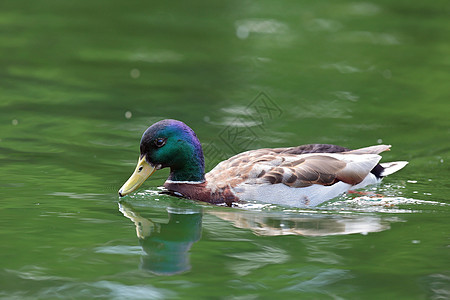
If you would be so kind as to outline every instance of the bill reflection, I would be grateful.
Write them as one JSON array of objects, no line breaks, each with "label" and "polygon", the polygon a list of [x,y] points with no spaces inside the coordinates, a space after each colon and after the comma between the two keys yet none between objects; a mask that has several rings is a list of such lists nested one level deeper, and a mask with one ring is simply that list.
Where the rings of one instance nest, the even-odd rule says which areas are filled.
[{"label": "bill reflection", "polygon": [[141,258],[141,267],[146,270],[158,275],[172,275],[182,273],[191,269],[189,254],[190,247],[201,238],[202,218],[202,213],[200,209],[186,208],[167,208],[169,218],[167,223],[158,223],[143,217],[127,202],[121,201],[119,204],[119,210],[135,224],[137,236],[140,244],[145,253]]}]

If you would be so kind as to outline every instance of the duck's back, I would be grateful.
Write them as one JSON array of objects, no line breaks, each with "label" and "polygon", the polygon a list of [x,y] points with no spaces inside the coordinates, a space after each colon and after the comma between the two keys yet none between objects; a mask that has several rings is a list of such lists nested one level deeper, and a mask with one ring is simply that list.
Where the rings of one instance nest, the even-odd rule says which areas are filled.
[{"label": "duck's back", "polygon": [[[231,190],[240,200],[261,200],[265,202],[293,205],[305,204],[317,205],[321,200],[322,194],[328,198],[331,191],[336,196],[346,191],[352,186],[362,182],[375,167],[381,158],[377,153],[388,150],[389,146],[381,145],[364,148],[352,151],[340,146],[324,144],[313,144],[289,148],[261,149],[244,152],[218,164],[213,170],[206,174],[207,187],[213,191]],[[321,194],[316,193],[317,186],[321,188]]]}]

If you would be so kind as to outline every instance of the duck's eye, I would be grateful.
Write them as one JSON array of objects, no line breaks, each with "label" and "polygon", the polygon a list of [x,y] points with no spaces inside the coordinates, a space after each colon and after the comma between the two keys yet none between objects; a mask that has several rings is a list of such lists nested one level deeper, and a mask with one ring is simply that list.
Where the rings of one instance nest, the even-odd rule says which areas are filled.
[{"label": "duck's eye", "polygon": [[157,147],[161,147],[165,145],[166,141],[167,140],[162,138],[158,138],[155,140],[155,144]]}]

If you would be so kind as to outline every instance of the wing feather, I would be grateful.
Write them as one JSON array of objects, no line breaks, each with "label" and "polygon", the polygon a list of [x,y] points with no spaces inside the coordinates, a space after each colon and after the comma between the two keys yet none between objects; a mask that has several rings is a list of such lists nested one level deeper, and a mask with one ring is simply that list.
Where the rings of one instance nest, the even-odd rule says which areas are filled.
[{"label": "wing feather", "polygon": [[[237,186],[242,183],[251,184],[276,184],[281,183],[287,186],[297,188],[310,186],[314,184],[328,186],[340,181],[354,185],[360,183],[378,163],[381,158],[377,153],[388,150],[390,146],[379,145],[350,151],[335,152],[329,153],[312,153],[299,147],[271,149],[261,149],[244,152],[218,164],[213,170],[205,175],[211,189]],[[308,150],[319,147],[313,144]],[[344,150],[341,148],[333,150]]]},{"label": "wing feather", "polygon": [[346,163],[338,159],[323,155],[317,155],[313,156],[310,156],[280,165],[280,166],[270,171],[263,177],[272,183],[282,183],[291,187],[302,187],[309,186],[313,184],[330,185],[334,183],[337,176],[337,172],[345,168]]}]

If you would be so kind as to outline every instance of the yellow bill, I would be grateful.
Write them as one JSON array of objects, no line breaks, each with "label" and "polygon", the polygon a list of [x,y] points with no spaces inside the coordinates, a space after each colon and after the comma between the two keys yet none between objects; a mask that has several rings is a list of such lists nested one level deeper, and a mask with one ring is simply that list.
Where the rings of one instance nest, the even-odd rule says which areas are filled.
[{"label": "yellow bill", "polygon": [[155,172],[156,167],[150,164],[145,160],[145,156],[139,157],[138,163],[134,172],[131,176],[119,190],[119,196],[124,196],[134,191],[141,186],[143,182]]}]

